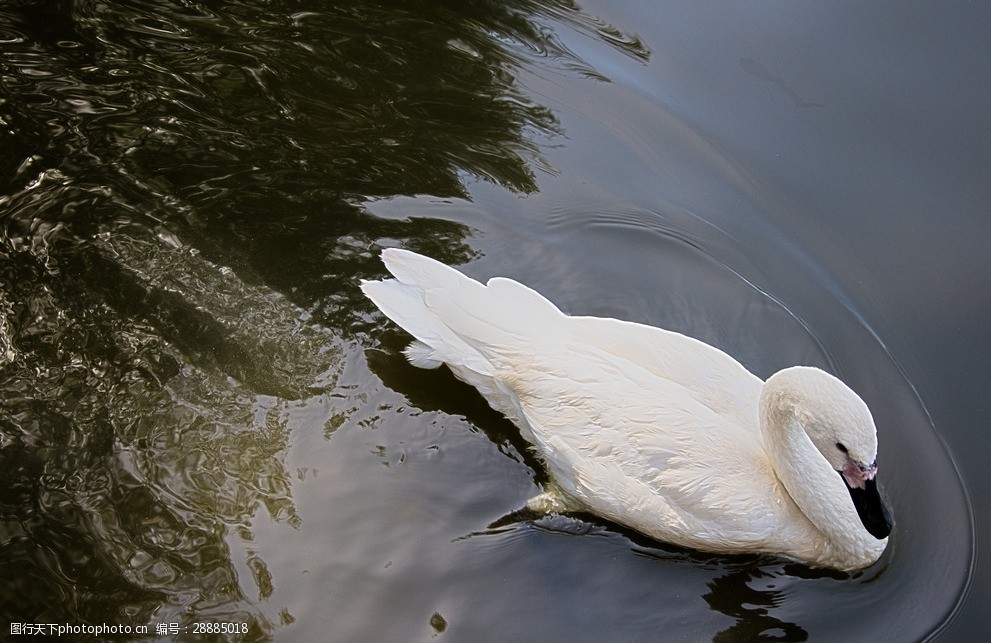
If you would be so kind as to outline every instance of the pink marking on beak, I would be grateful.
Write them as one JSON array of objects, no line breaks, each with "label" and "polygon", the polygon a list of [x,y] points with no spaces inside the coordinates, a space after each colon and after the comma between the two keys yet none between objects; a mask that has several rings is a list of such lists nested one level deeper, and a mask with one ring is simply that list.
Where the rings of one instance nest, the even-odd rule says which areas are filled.
[{"label": "pink marking on beak", "polygon": [[870,465],[861,465],[849,459],[847,459],[842,472],[844,478],[850,487],[864,489],[867,481],[874,478],[877,471],[877,466],[875,462]]}]

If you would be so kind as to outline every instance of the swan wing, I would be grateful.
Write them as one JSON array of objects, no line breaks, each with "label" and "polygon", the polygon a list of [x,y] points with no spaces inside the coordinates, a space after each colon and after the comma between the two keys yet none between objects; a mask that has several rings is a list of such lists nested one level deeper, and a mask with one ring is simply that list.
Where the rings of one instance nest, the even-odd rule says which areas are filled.
[{"label": "swan wing", "polygon": [[515,395],[539,450],[559,485],[593,512],[653,536],[687,546],[705,549],[757,549],[780,522],[774,495],[780,491],[766,455],[751,430],[738,425],[699,402],[691,392],[632,363],[619,361],[609,354],[573,344],[561,352],[528,357],[525,369],[500,370],[499,377]]},{"label": "swan wing", "polygon": [[739,425],[751,427],[756,432],[759,425],[757,414],[759,396],[763,382],[727,353],[698,340],[679,333],[637,323],[607,318],[589,317],[571,317],[569,321],[574,340],[636,365],[655,376],[678,384],[691,396],[716,413],[727,417]]}]

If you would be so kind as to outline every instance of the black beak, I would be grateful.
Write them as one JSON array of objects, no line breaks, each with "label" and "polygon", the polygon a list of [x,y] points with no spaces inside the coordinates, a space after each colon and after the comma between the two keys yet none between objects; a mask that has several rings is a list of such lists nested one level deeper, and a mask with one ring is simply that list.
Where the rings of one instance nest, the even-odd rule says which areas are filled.
[{"label": "black beak", "polygon": [[863,525],[870,534],[879,540],[885,538],[890,534],[892,527],[892,521],[890,513],[880,496],[875,477],[865,481],[864,489],[851,487],[847,485],[851,498]]}]

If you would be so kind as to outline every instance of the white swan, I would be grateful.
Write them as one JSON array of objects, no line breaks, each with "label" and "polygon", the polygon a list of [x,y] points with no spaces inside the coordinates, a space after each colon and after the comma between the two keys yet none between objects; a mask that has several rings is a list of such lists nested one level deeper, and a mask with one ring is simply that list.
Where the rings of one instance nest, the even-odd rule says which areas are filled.
[{"label": "white swan", "polygon": [[439,262],[405,250],[386,249],[381,258],[396,280],[362,282],[362,290],[383,312],[417,339],[405,352],[413,365],[432,369],[445,362],[457,377],[476,387],[492,406],[516,423],[547,466],[557,487],[531,500],[531,508],[548,511],[584,509],[663,541],[708,552],[777,554],[810,565],[852,571],[875,563],[885,548],[892,524],[875,485],[877,440],[873,419],[865,403],[839,379],[812,367],[791,367],[763,382],[722,351],[681,334],[639,324],[605,318],[567,316],[536,292],[511,279],[493,278],[484,285]]}]

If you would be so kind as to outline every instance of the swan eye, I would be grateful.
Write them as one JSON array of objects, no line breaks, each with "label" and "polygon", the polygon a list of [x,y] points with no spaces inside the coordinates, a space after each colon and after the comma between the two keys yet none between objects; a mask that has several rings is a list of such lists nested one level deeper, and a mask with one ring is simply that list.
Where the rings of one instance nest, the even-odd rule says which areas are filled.
[{"label": "swan eye", "polygon": [[848,449],[842,443],[838,442],[837,441],[836,446],[842,453],[847,454],[848,454]]}]

